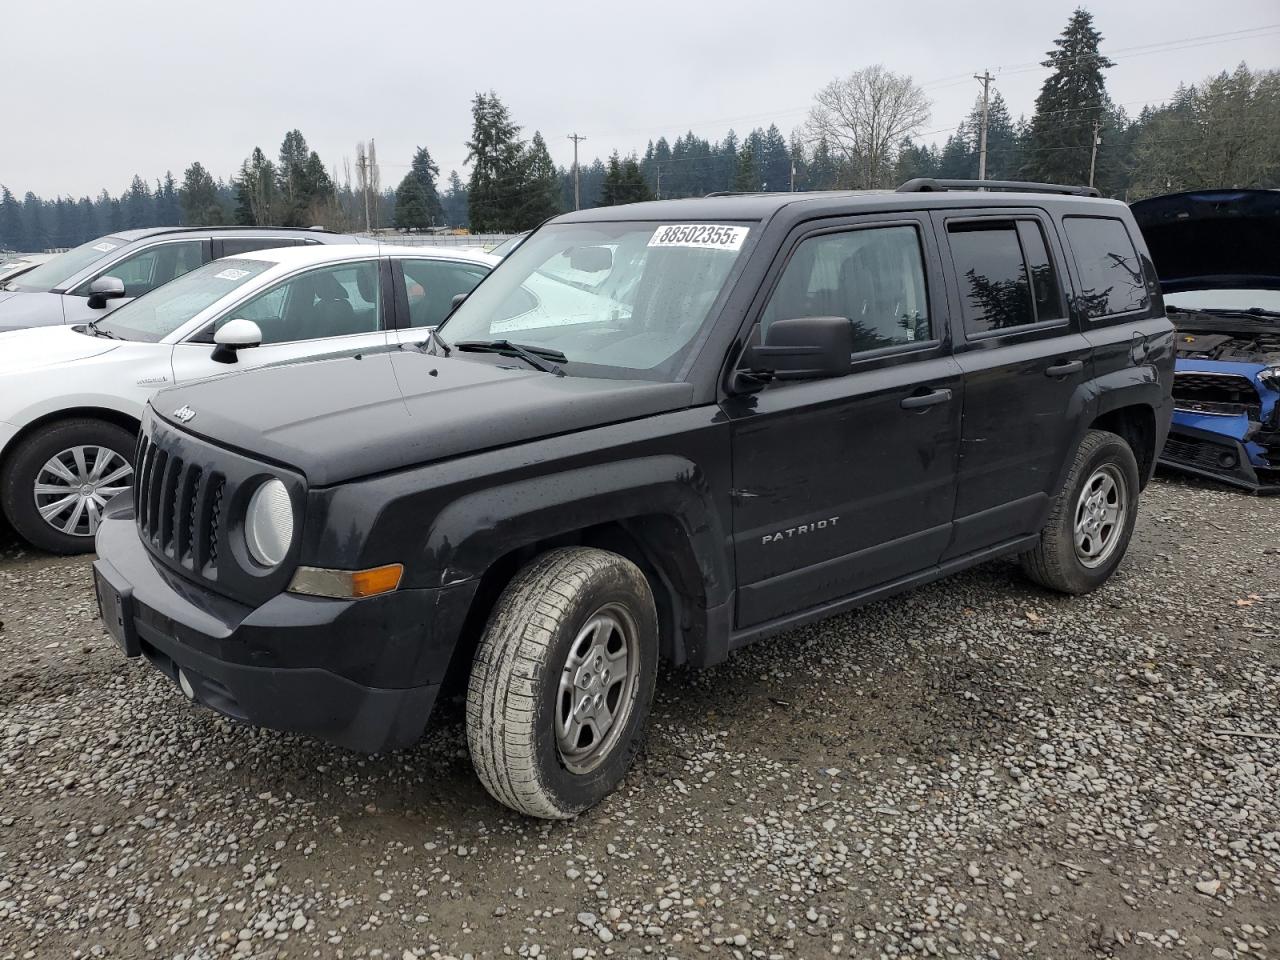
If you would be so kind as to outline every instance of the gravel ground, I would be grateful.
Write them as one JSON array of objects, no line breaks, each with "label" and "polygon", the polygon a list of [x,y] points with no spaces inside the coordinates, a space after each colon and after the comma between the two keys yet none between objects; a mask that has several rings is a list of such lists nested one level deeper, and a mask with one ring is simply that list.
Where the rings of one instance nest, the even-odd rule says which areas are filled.
[{"label": "gravel ground", "polygon": [[1253,957],[1280,953],[1280,725],[1280,588],[1276,582],[1280,502],[1165,477],[1149,489],[1128,560],[1105,590],[1073,600],[1036,590],[1004,561],[759,645],[708,672],[667,671],[660,680],[648,748],[620,792],[571,824],[524,821],[490,801],[470,774],[459,708],[448,706],[417,749],[369,759],[299,737],[250,729],[191,706],[146,663],[123,661],[96,623],[88,561],[35,556],[0,532],[0,957],[421,957],[425,956],[1022,957]]}]

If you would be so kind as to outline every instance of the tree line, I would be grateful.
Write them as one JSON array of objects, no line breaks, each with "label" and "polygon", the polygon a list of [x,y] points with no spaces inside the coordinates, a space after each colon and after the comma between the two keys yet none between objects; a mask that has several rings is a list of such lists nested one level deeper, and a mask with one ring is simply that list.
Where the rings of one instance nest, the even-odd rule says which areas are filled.
[{"label": "tree line", "polygon": [[[454,170],[443,180],[427,146],[417,146],[406,175],[393,187],[382,185],[374,141],[356,144],[356,162],[328,168],[297,129],[286,132],[274,159],[256,145],[231,179],[220,179],[195,161],[177,182],[170,171],[152,183],[137,175],[121,194],[44,199],[29,191],[20,199],[0,184],[0,249],[34,250],[68,247],[102,235],[136,227],[221,224],[319,226],[340,230],[391,229],[406,231],[459,228],[480,232],[519,232],[575,205],[575,170],[553,162],[541,131],[527,139],[498,94],[489,90],[472,99],[472,134],[466,143],[467,180]],[[1239,67],[1176,89],[1168,101],[1132,116],[1107,93],[1105,71],[1111,67],[1090,13],[1077,8],[1042,63],[1049,70],[1030,117],[1014,118],[997,88],[988,101],[986,177],[1084,184],[1092,176],[1102,194],[1132,200],[1160,193],[1208,187],[1280,187],[1280,72]],[[726,192],[888,188],[914,177],[976,179],[980,164],[981,101],[941,144],[926,140],[931,103],[912,78],[875,65],[832,81],[816,94],[807,120],[785,137],[776,123],[711,141],[692,132],[650,140],[644,152],[584,160],[576,172],[577,194],[583,207]]]}]

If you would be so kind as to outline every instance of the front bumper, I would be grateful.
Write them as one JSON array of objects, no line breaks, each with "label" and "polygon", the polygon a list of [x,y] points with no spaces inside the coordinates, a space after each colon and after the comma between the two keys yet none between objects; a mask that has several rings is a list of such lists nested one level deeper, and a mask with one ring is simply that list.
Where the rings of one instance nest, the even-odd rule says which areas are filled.
[{"label": "front bumper", "polygon": [[1225,433],[1180,424],[1175,421],[1159,459],[1161,465],[1177,470],[1213,479],[1261,494],[1280,494],[1280,471],[1271,471],[1256,467],[1251,461],[1251,454],[1242,441]]},{"label": "front bumper", "polygon": [[263,727],[308,734],[357,751],[376,752],[409,746],[421,736],[444,677],[456,639],[474,584],[435,590],[407,590],[359,601],[340,601],[280,594],[255,609],[238,604],[184,580],[153,562],[130,516],[105,519],[99,530],[94,574],[122,599],[117,611],[99,589],[104,614],[121,618],[125,655],[142,655],[183,689],[184,694],[224,715]]}]

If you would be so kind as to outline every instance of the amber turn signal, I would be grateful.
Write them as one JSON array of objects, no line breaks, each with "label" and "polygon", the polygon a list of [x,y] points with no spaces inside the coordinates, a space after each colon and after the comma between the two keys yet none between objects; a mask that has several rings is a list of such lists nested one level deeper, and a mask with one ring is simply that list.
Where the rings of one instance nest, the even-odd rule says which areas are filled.
[{"label": "amber turn signal", "polygon": [[391,592],[397,589],[403,574],[403,565],[396,563],[358,571],[339,570],[302,566],[296,571],[288,589],[292,593],[338,599],[360,599]]}]

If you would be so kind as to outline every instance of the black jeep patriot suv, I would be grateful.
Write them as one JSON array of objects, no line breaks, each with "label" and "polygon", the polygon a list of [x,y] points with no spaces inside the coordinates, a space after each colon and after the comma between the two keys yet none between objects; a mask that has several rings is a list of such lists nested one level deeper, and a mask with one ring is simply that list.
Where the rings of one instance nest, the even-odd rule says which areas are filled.
[{"label": "black jeep patriot suv", "polygon": [[194,700],[230,717],[376,752],[418,740],[447,674],[466,680],[468,742],[479,778],[500,802],[535,817],[566,818],[592,805],[619,783],[640,746],[660,660],[706,666],[742,645],[1003,555],[1019,555],[1031,580],[1073,594],[1098,588],[1119,565],[1170,421],[1173,336],[1144,243],[1125,205],[1067,187],[915,181],[894,192],[716,196],[588,210],[550,220],[514,251],[425,342],[230,375],[158,394],[143,423],[134,491],[100,528],[95,576],[104,622],[128,656],[144,655]]}]

